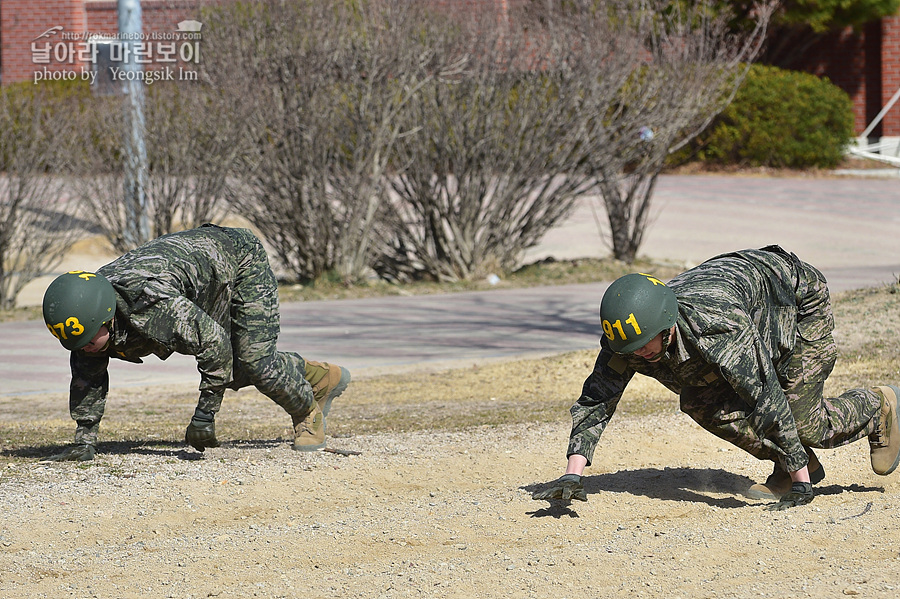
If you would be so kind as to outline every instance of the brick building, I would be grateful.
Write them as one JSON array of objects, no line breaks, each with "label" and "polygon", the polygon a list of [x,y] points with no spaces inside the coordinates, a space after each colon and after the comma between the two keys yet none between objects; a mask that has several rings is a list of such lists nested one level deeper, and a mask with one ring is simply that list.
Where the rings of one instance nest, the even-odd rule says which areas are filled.
[{"label": "brick building", "polygon": [[[35,80],[37,74],[61,77],[54,72],[67,72],[69,77],[79,76],[91,66],[91,48],[85,43],[84,34],[111,36],[117,32],[117,1],[111,0],[0,0],[0,83]],[[816,74],[826,76],[853,98],[857,135],[863,134],[877,118],[881,117],[868,136],[892,141],[895,149],[900,138],[900,100],[882,115],[900,88],[900,14],[869,25],[859,33],[847,30],[830,36],[808,52],[803,69]],[[179,21],[198,18],[197,0],[141,0],[144,32],[170,33],[177,30]],[[501,13],[505,13],[508,0],[431,0],[440,5],[458,5],[476,2],[494,2]]]},{"label": "brick building", "polygon": [[880,139],[884,142],[883,152],[897,156],[900,139],[900,15],[868,24],[860,33],[849,29],[828,36],[808,51],[802,69],[821,76],[825,76],[849,94],[853,101],[855,116],[855,126],[857,135],[867,134],[870,144]]}]

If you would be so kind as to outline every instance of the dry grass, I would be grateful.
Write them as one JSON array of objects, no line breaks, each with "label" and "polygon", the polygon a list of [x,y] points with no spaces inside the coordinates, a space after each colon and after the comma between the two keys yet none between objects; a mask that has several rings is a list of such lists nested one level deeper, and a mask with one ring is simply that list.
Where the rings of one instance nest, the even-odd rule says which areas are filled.
[{"label": "dry grass", "polygon": [[666,174],[700,175],[704,174],[731,175],[743,177],[779,177],[802,178],[836,178],[846,176],[842,171],[871,171],[894,168],[884,162],[850,155],[846,155],[843,159],[834,169],[816,168],[791,169],[787,168],[757,167],[748,167],[740,165],[721,165],[707,164],[700,162],[692,162],[668,168]]},{"label": "dry grass", "polygon": [[347,285],[340,281],[324,277],[309,285],[281,285],[279,293],[282,302],[344,299],[404,295],[408,296],[473,291],[585,283],[614,280],[620,276],[636,271],[651,270],[658,276],[669,279],[684,270],[684,265],[671,262],[654,261],[644,258],[630,264],[610,258],[588,258],[568,260],[556,260],[551,258],[524,266],[511,273],[497,273],[501,279],[494,285],[485,279],[451,282],[439,282],[423,281],[399,285],[376,280],[360,285]]}]

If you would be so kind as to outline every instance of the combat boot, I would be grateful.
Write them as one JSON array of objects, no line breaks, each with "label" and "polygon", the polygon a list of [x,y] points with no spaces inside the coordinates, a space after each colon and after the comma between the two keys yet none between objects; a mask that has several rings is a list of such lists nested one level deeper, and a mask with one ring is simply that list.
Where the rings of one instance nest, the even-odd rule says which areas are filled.
[{"label": "combat boot", "polygon": [[881,397],[881,406],[874,418],[876,424],[875,429],[869,436],[871,466],[874,472],[880,475],[887,475],[892,473],[897,467],[900,462],[900,428],[898,424],[898,412],[900,412],[900,389],[895,386],[890,385],[873,388]]},{"label": "combat boot", "polygon": [[[777,500],[791,491],[792,480],[788,472],[782,469],[780,464],[776,463],[773,471],[764,483],[757,483],[751,486],[746,494],[749,498],[758,499]],[[810,459],[807,465],[811,484],[817,484],[823,480],[825,476],[824,468],[818,460],[811,448],[805,448]]]},{"label": "combat boot", "polygon": [[326,417],[329,413],[331,404],[334,399],[342,394],[350,382],[350,374],[347,369],[333,364],[311,361],[306,361],[306,373],[305,377],[312,386],[315,400]]},{"label": "combat boot", "polygon": [[293,416],[293,425],[295,436],[294,443],[292,447],[296,451],[316,451],[324,449],[326,445],[325,434],[325,417],[321,409],[318,404],[314,402],[311,412],[305,417]]},{"label": "combat boot", "polygon": [[316,451],[326,448],[326,419],[334,399],[342,394],[350,382],[350,374],[348,370],[342,367],[326,363],[306,361],[306,379],[312,385],[314,397],[313,409],[304,417],[293,416],[293,421],[295,436],[293,449],[299,451]]}]

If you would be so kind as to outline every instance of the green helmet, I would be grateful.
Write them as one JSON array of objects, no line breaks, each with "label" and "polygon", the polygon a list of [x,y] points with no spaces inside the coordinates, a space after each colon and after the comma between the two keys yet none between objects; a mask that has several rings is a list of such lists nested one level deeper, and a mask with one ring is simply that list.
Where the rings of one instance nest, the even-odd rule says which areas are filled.
[{"label": "green helmet", "polygon": [[116,297],[113,287],[106,278],[99,274],[82,271],[71,271],[56,278],[48,287],[43,297],[43,318],[49,330],[61,343],[67,349],[72,351],[80,349],[89,343],[99,331],[101,327],[112,319],[115,313]]},{"label": "green helmet", "polygon": [[612,283],[604,294],[600,307],[601,324],[611,349],[618,353],[631,353],[644,346],[660,333],[675,324],[678,312],[678,305],[674,292],[661,281],[653,276],[641,273],[633,273],[621,277]]}]

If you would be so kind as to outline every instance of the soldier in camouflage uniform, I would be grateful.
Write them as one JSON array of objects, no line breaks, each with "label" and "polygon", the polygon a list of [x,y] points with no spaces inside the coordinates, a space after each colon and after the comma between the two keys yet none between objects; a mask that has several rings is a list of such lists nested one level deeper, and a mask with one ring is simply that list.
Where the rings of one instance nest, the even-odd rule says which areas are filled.
[{"label": "soldier in camouflage uniform", "polygon": [[783,509],[810,502],[813,496],[812,484],[824,479],[824,470],[811,448],[834,448],[868,437],[873,471],[883,476],[892,473],[900,461],[900,434],[898,430],[898,387],[890,385],[867,389],[852,389],[834,398],[823,397],[824,381],[833,369],[837,353],[832,334],[834,323],[826,280],[818,270],[777,246],[748,250],[721,255],[679,275],[667,285],[646,274],[629,274],[615,281],[604,294],[600,310],[604,334],[595,368],[584,384],[581,397],[571,409],[573,419],[566,474],[532,496],[536,499],[586,499],[581,476],[627,385],[636,372],[652,377],[680,396],[680,408],[705,429],[762,460],[774,461],[774,471],[764,483],[753,485],[747,494],[756,498],[781,498],[771,509]]},{"label": "soldier in camouflage uniform", "polygon": [[185,434],[185,441],[199,451],[220,445],[215,435],[215,414],[219,411],[226,388],[237,389],[253,385],[291,415],[295,434],[293,449],[311,451],[325,448],[325,419],[333,399],[343,392],[351,378],[343,367],[305,360],[299,354],[277,351],[276,344],[280,330],[276,281],[260,241],[248,230],[208,225],[159,237],[91,273],[76,270],[59,276],[46,290],[42,311],[48,328],[71,353],[70,414],[77,423],[74,445],[51,460],[86,460],[93,459],[109,385],[108,366],[110,357],[138,363],[150,353],[165,361],[173,352],[195,356],[200,374],[199,401]]}]

